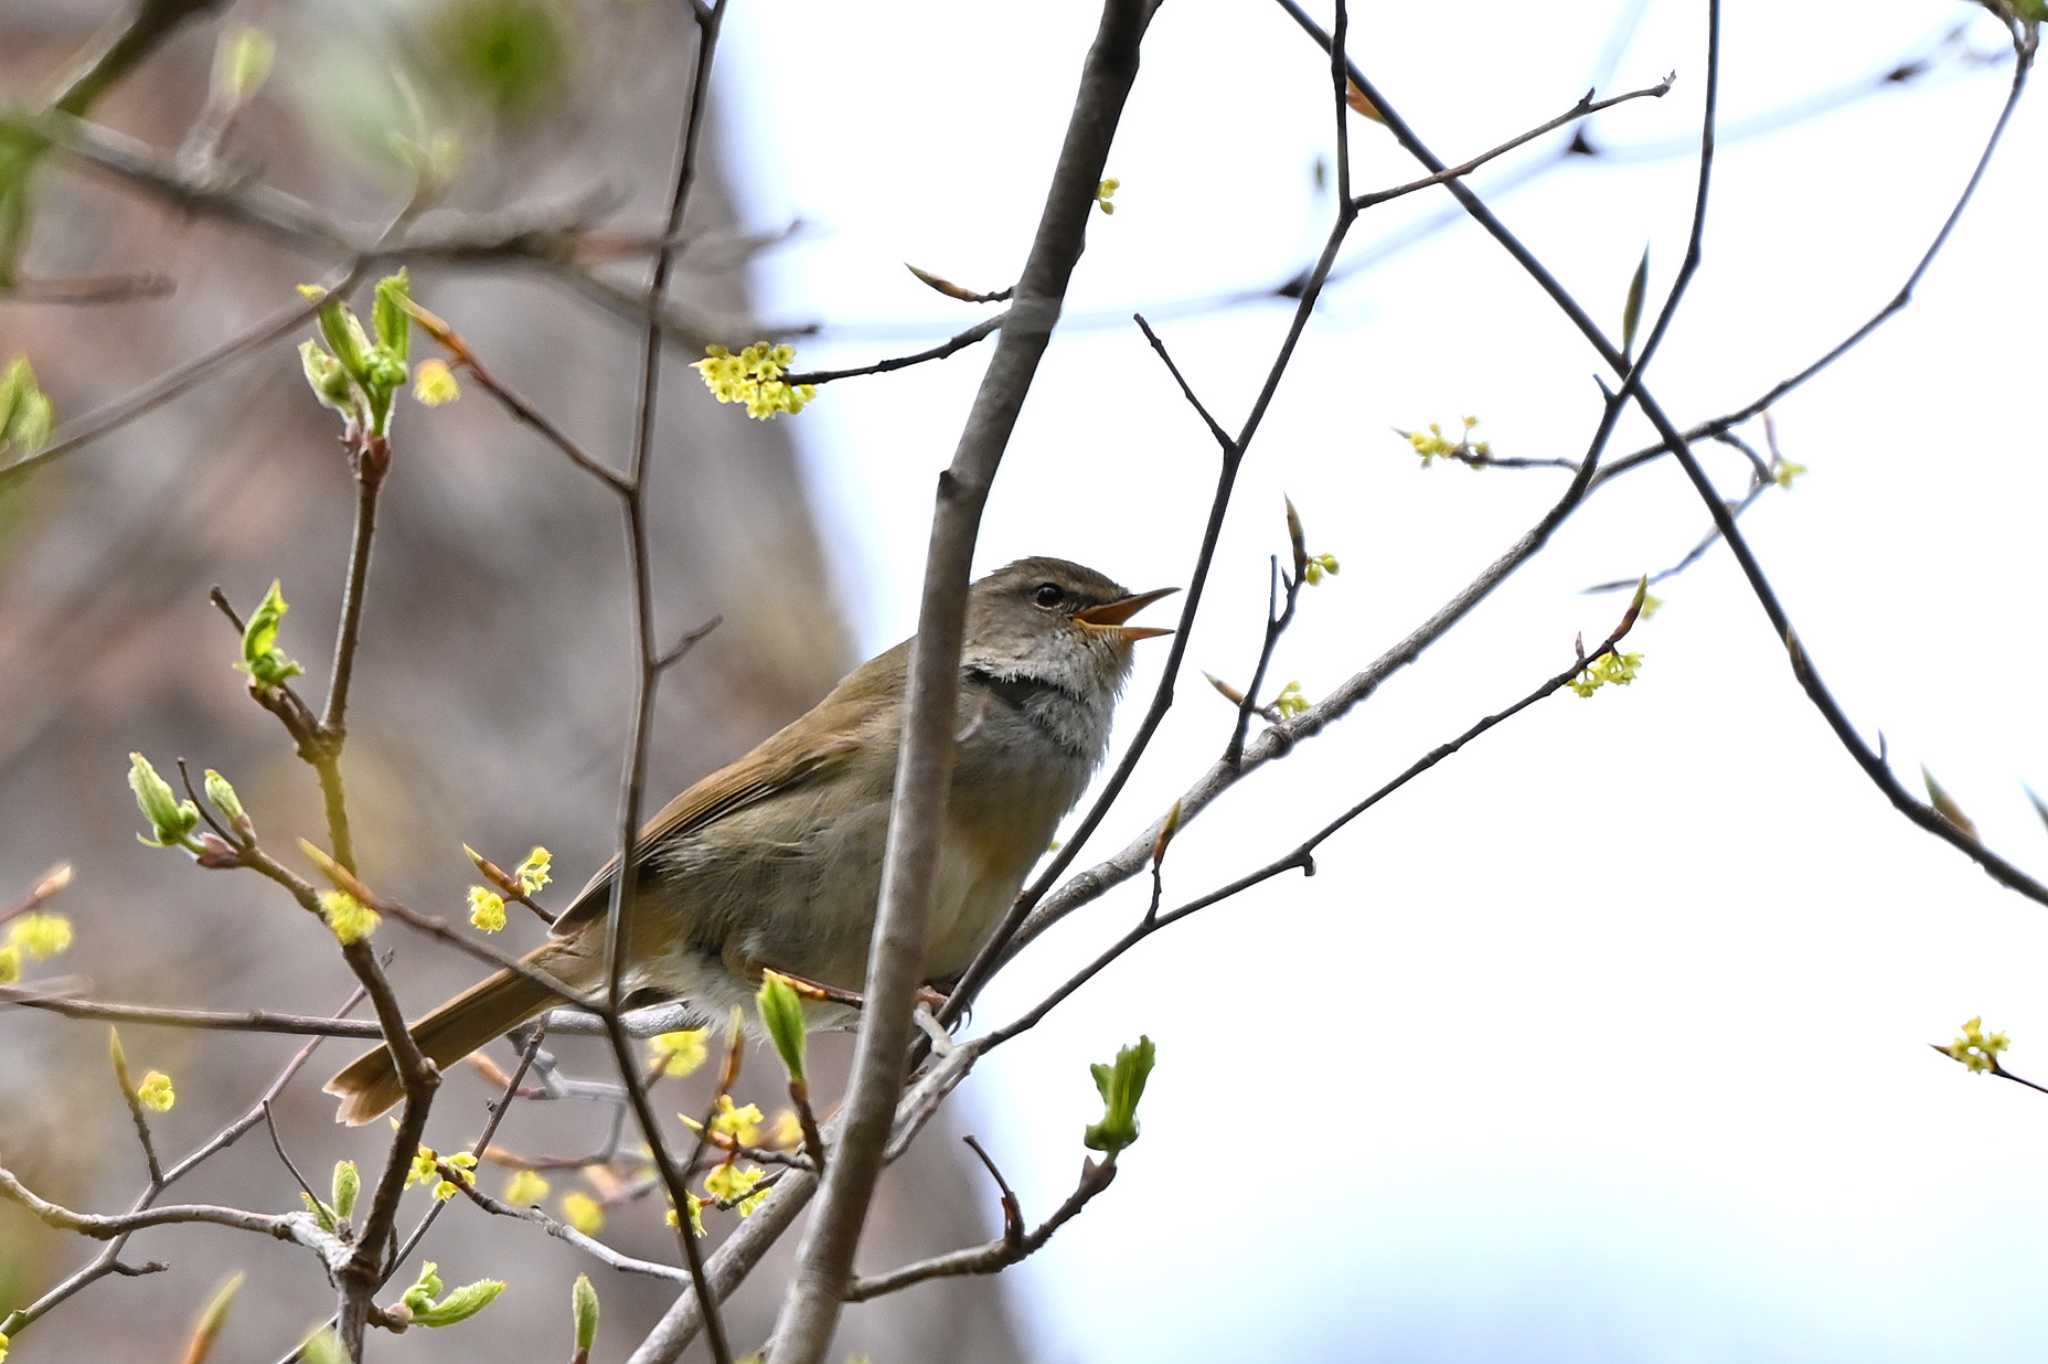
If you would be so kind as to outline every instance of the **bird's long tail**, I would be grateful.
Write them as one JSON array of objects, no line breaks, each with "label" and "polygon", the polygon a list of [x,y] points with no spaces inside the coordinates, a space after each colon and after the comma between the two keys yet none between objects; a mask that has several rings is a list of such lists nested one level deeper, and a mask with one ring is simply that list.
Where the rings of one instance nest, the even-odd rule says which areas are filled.
[{"label": "bird's long tail", "polygon": [[[538,982],[510,970],[501,970],[446,1002],[410,1026],[411,1035],[426,1057],[443,1070],[553,1005],[557,997]],[[327,1082],[323,1091],[341,1098],[336,1120],[352,1126],[368,1123],[395,1106],[403,1098],[403,1085],[390,1049],[380,1045],[355,1059]],[[582,958],[565,940],[544,944],[523,958],[524,964],[550,974],[572,987],[583,988]]]}]

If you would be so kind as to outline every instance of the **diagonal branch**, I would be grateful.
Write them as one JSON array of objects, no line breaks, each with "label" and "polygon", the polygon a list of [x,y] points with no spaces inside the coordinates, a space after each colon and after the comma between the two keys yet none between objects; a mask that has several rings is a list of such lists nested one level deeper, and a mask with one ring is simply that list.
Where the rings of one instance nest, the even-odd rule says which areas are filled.
[{"label": "diagonal branch", "polygon": [[968,578],[983,507],[1080,256],[1108,150],[1137,73],[1140,43],[1154,8],[1147,0],[1108,0],[1089,54],[1040,222],[1011,307],[949,469],[940,476],[915,645],[912,651],[905,723],[866,981],[866,999],[845,1106],[843,1133],[824,1174],[821,1204],[798,1251],[797,1265],[767,1352],[780,1364],[817,1364],[829,1345],[842,1306],[841,1297],[883,1158],[912,1031],[912,996],[922,980],[923,947],[954,753],[955,717]]}]

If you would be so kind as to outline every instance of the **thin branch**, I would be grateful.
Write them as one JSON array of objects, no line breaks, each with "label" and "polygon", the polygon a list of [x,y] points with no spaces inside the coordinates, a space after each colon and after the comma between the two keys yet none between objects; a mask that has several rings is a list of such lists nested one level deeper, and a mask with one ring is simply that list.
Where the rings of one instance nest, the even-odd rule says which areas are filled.
[{"label": "thin branch", "polygon": [[792,386],[823,384],[846,378],[893,372],[931,361],[943,360],[1000,330],[1008,316],[1007,311],[983,320],[939,344],[926,350],[908,355],[888,358],[862,366],[835,370],[808,371],[784,374],[783,381]]},{"label": "thin branch", "polygon": [[1640,98],[1662,98],[1673,87],[1675,72],[1656,84],[1595,101],[1591,90],[1572,108],[1541,125],[1525,132],[1459,165],[1448,167],[1402,185],[1360,196],[1352,202],[1361,210],[1437,185],[1464,177],[1490,161],[1552,131],[1611,107]]},{"label": "thin branch", "polygon": [[11,1171],[0,1167],[0,1196],[15,1202],[48,1226],[101,1240],[110,1240],[147,1228],[171,1224],[202,1223],[248,1231],[301,1244],[320,1253],[330,1264],[347,1250],[340,1242],[319,1228],[312,1216],[304,1212],[275,1215],[213,1205],[167,1205],[125,1214],[86,1214],[46,1201],[27,1189]]},{"label": "thin branch", "polygon": [[865,986],[866,997],[845,1104],[845,1126],[822,1177],[822,1200],[797,1252],[797,1266],[766,1352],[780,1364],[817,1364],[829,1346],[892,1124],[911,1036],[913,995],[922,982],[924,941],[954,756],[955,715],[969,571],[983,508],[1080,256],[1108,150],[1138,68],[1140,42],[1153,9],[1148,0],[1109,0],[1088,57],[1041,219],[1004,326],[949,468],[939,479],[915,643],[910,657],[906,711]]},{"label": "thin branch", "polygon": [[[299,1049],[276,1076],[257,1103],[164,1173],[161,1183],[152,1183],[133,1201],[131,1214],[149,1209],[167,1186],[237,1141],[262,1118],[262,1105],[275,1099],[310,1058],[323,1039],[315,1036]],[[129,1272],[117,1259],[126,1242],[125,1235],[112,1241],[99,1256],[27,1306],[0,1317],[0,1334],[14,1336],[60,1304],[108,1274]],[[359,984],[333,1016],[339,1020],[354,1010],[367,995]]]},{"label": "thin branch", "polygon": [[1043,1224],[1027,1233],[1023,1229],[1016,1198],[979,1144],[970,1137],[966,1139],[1001,1187],[1005,1222],[1005,1233],[994,1241],[903,1266],[883,1274],[851,1280],[843,1291],[847,1302],[867,1301],[935,1278],[996,1273],[1040,1250],[1056,1231],[1113,1182],[1117,1168],[1113,1157],[1101,1161],[1085,1160],[1076,1188]]},{"label": "thin branch", "polygon": [[1208,428],[1226,458],[1235,458],[1238,454],[1237,444],[1220,425],[1195,393],[1166,348],[1142,313],[1133,313],[1133,319],[1178,386],[1183,396]]},{"label": "thin branch", "polygon": [[[1589,664],[1613,652],[1637,620],[1637,607],[1633,603],[1617,628],[1593,651],[1576,657],[1570,667],[1550,677],[1504,709],[1484,717],[1450,740],[1438,745],[1381,786],[1319,828],[1315,833],[1275,860],[1166,913],[1158,913],[1156,883],[1153,905],[1137,924],[1023,1015],[985,1036],[985,1047],[992,1049],[1035,1027],[1047,1014],[1137,944],[1175,922],[1287,872],[1316,873],[1315,853],[1321,844],[1396,791],[1456,753],[1472,741],[1559,690],[1581,675]],[[1610,403],[1610,411],[1618,410],[1619,403]]]},{"label": "thin branch", "polygon": [[276,1125],[271,1103],[267,1098],[260,1105],[264,1121],[275,1152],[309,1203],[309,1211],[321,1208],[323,1202],[288,1154]]},{"label": "thin branch", "polygon": [[[705,1302],[708,1343],[715,1364],[730,1364],[733,1357],[715,1302],[709,1297],[703,1254],[687,1222],[687,1176],[676,1167],[637,1069],[620,1017],[626,961],[626,927],[638,881],[641,813],[647,754],[655,700],[664,665],[655,645],[652,575],[645,507],[662,362],[662,313],[674,260],[672,240],[679,233],[695,176],[725,0],[691,7],[697,39],[691,85],[683,110],[663,244],[656,252],[647,294],[634,437],[625,475],[632,491],[622,499],[634,626],[635,698],[619,789],[617,870],[610,888],[604,943],[604,1026],[627,1096],[678,1217],[678,1241],[696,1293]],[[695,641],[687,641],[672,652],[679,659]]]},{"label": "thin branch", "polygon": [[450,1179],[465,1197],[488,1213],[525,1221],[540,1227],[549,1235],[576,1247],[615,1270],[662,1279],[687,1285],[691,1282],[688,1272],[681,1268],[628,1256],[556,1219],[537,1207],[516,1207],[483,1193],[474,1184],[459,1177],[461,1172],[443,1163],[442,1168],[443,1179]]}]

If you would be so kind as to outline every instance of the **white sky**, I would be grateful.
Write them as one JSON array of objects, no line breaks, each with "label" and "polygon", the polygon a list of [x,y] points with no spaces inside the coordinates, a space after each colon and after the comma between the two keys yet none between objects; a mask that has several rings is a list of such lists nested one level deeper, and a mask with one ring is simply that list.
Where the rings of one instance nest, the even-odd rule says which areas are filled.
[{"label": "white sky", "polygon": [[[1548,701],[1402,792],[1324,849],[1317,879],[1284,878],[1152,940],[980,1072],[961,1098],[1035,1217],[1067,1193],[1095,1102],[1084,1064],[1149,1031],[1161,1058],[1118,1185],[1013,1278],[1038,1358],[2034,1359],[2045,1330],[2048,1098],[1966,1073],[1926,1049],[1974,1012],[2014,1034],[2013,1069],[2048,1079],[2048,917],[1891,813],[1807,707],[1741,578],[1722,549],[1666,588],[1636,687]],[[2023,103],[1988,181],[1909,312],[1777,412],[1784,452],[1813,472],[1745,521],[1817,663],[1860,725],[1884,730],[1901,773],[1929,763],[1997,848],[2048,872],[2048,841],[2019,784],[2048,788],[2041,601],[2043,112]],[[1390,428],[1479,413],[1498,453],[1580,454],[1597,415],[1596,359],[1490,240],[1464,226],[1330,292],[1249,456],[1176,709],[1099,848],[1119,847],[1214,758],[1231,717],[1193,670],[1249,676],[1285,489],[1344,573],[1307,597],[1274,671],[1318,697],[1417,623],[1548,506],[1564,474],[1417,468]],[[802,216],[821,230],[758,267],[763,314],[921,331],[801,346],[803,366],[856,363],[949,334],[981,315],[916,286],[905,259],[980,289],[1013,279],[1035,221],[1096,7],[931,4],[733,6],[721,55],[724,135],[754,225]],[[1650,383],[1681,423],[1733,408],[1817,354],[1893,293],[1960,187],[2005,92],[2005,64],[1957,68],[1770,137],[1730,141],[1719,158],[1704,267]],[[1124,185],[1075,277],[1070,322],[1278,280],[1300,269],[1327,226],[1309,171],[1332,137],[1324,65],[1278,8],[1255,0],[1172,0],[1157,19],[1110,167]],[[1216,806],[1173,850],[1167,894],[1184,899],[1269,858],[1439,741],[1517,697],[1611,625],[1622,603],[1575,589],[1674,562],[1706,524],[1677,467],[1665,463],[1604,490],[1531,568],[1361,711]],[[1216,453],[1131,325],[1059,332],[1006,460],[982,534],[979,565],[1056,552],[1144,588],[1187,578]],[[911,630],[934,472],[947,460],[989,351],[828,390],[793,426],[871,647]],[[1442,156],[1457,160],[1565,109],[1583,92],[1620,4],[1358,6],[1350,49]],[[1610,327],[1644,241],[1661,291],[1682,253],[1695,166],[1686,158],[1564,170],[1498,203],[1508,221]],[[1726,6],[1723,113],[1734,122],[1881,70],[1973,12],[1960,3]],[[1603,115],[1595,136],[1613,146],[1696,137],[1705,7],[1657,0],[1620,64],[1613,90],[1680,74],[1672,96]],[[1160,323],[1176,358],[1228,427],[1241,420],[1292,306],[1275,303]],[[1143,910],[1139,886],[1113,894],[1035,949],[983,1001],[986,1024],[1023,1008]],[[1360,190],[1417,173],[1379,129],[1352,126]],[[1354,251],[1449,202],[1440,193],[1369,214]],[[1740,459],[1707,450],[1734,492]],[[1612,449],[1643,443],[1635,417]]]}]

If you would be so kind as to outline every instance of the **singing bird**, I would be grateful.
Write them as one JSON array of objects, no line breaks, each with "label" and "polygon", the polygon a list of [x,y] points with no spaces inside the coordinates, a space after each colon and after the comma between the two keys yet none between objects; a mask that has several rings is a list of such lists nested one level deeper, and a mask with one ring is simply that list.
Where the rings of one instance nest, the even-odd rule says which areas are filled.
[{"label": "singing bird", "polygon": [[[634,997],[683,998],[713,1017],[751,1000],[765,967],[814,985],[805,1020],[812,1029],[850,1026],[865,980],[906,700],[909,640],[860,665],[812,709],[732,764],[703,778],[664,807],[641,832],[637,882],[624,935],[622,989]],[[1106,755],[1115,703],[1132,668],[1134,642],[1172,632],[1125,622],[1174,588],[1132,594],[1095,570],[1052,557],[1013,562],[971,585],[967,606],[956,729],[957,753],[925,942],[925,979],[943,983],[962,973]],[[558,1002],[537,980],[503,969],[410,1025],[423,1054],[444,1068]],[[525,964],[582,991],[601,985],[614,859],[591,879]],[[391,1053],[381,1046],[357,1058],[327,1083],[343,1123],[364,1124],[396,1105],[403,1093]]]}]

